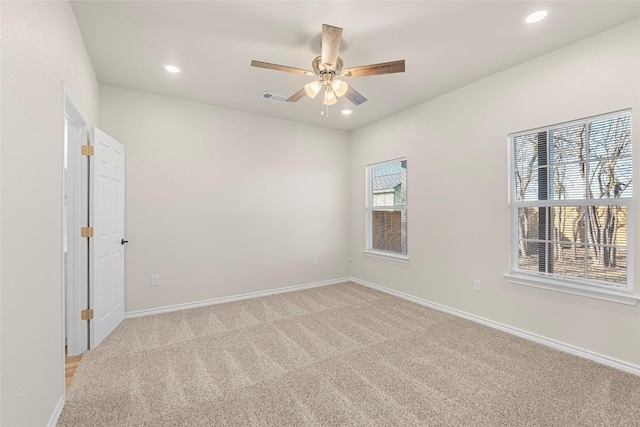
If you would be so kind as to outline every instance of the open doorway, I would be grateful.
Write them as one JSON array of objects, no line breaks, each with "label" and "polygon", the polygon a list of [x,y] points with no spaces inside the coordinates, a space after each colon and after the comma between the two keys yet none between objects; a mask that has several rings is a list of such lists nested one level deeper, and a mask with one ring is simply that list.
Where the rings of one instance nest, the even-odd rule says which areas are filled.
[{"label": "open doorway", "polygon": [[70,360],[72,370],[80,363],[78,356],[100,344],[124,319],[124,279],[125,211],[125,151],[124,146],[104,132],[94,127],[89,129],[88,123],[75,104],[67,87],[62,82],[63,106],[62,219],[62,250],[63,346],[65,359]]}]

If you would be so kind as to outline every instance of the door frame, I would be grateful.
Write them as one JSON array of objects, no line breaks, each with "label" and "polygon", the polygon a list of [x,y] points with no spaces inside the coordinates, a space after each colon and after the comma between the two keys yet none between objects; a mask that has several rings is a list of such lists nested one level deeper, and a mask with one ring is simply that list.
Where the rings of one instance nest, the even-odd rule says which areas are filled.
[{"label": "door frame", "polygon": [[[64,195],[68,194],[67,224],[68,246],[66,273],[64,254],[64,239],[61,243],[62,321],[62,348],[64,368],[64,357],[65,339],[69,356],[80,354],[89,349],[89,323],[80,319],[81,310],[88,308],[88,280],[89,276],[88,263],[88,240],[80,236],[80,228],[88,225],[89,188],[88,184],[88,158],[81,154],[81,145],[88,143],[89,124],[73,99],[68,86],[62,80],[61,84],[62,96],[62,143],[61,222],[64,222]],[[72,136],[65,131],[65,120],[73,124],[75,131]],[[63,147],[67,138],[67,176],[64,180],[65,151]],[[65,227],[61,223],[61,233],[63,240]],[[63,370],[63,388],[64,386],[64,369]]]}]

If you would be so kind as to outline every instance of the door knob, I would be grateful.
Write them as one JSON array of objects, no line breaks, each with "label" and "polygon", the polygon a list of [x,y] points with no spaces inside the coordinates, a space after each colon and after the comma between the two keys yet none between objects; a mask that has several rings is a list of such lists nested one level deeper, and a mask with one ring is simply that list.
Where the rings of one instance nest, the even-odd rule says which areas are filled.
[{"label": "door knob", "polygon": [[127,241],[129,240],[125,240],[124,238],[122,239],[121,240],[121,245],[123,245],[129,242]]}]

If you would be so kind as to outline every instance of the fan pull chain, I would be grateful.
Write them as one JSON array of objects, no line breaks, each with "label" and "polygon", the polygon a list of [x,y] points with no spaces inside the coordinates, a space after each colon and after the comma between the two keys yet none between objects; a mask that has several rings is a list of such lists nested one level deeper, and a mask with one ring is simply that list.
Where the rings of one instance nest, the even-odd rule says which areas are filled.
[{"label": "fan pull chain", "polygon": [[325,101],[325,98],[326,90],[323,89],[322,92],[322,100],[321,111],[321,115],[325,115],[325,104],[326,106],[326,117],[328,120],[329,116],[329,105],[326,105],[324,101]]}]

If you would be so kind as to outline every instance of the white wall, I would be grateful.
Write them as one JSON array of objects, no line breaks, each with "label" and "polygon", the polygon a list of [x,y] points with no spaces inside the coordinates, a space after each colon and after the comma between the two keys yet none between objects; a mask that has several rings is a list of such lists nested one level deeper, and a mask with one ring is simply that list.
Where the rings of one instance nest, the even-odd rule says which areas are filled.
[{"label": "white wall", "polygon": [[61,232],[62,103],[60,80],[66,81],[79,107],[91,123],[96,123],[98,106],[98,84],[70,6],[68,2],[3,2],[2,6],[1,99],[1,203],[2,207],[0,253],[2,259],[1,282],[1,401],[3,426],[33,426],[46,425],[64,392],[62,343]]},{"label": "white wall", "polygon": [[[344,277],[348,275],[348,214],[347,133],[111,86],[100,85],[100,127],[126,146],[126,224],[128,240],[126,262],[126,308],[128,312]],[[161,286],[150,287],[150,274],[160,274]],[[314,257],[319,259],[319,266],[311,266]]]},{"label": "white wall", "polygon": [[[628,362],[640,364],[640,303],[634,307],[507,283],[502,276],[508,269],[507,134],[626,108],[633,108],[635,167],[635,182],[640,176],[640,48],[639,25],[637,20],[500,73],[353,132],[350,138],[350,219],[352,275],[358,278]],[[403,264],[365,257],[362,253],[365,244],[364,173],[366,164],[406,156],[408,161],[408,239],[410,264]],[[640,194],[636,194],[634,213],[636,246],[640,246]],[[474,279],[482,280],[482,292],[474,292],[471,287]],[[636,257],[634,266],[637,278],[640,274],[640,257]]]}]

